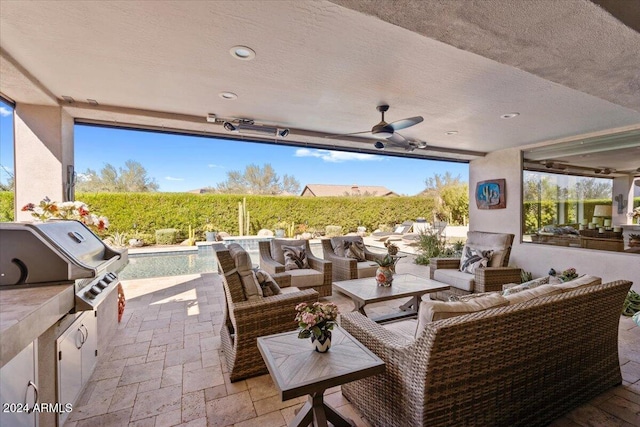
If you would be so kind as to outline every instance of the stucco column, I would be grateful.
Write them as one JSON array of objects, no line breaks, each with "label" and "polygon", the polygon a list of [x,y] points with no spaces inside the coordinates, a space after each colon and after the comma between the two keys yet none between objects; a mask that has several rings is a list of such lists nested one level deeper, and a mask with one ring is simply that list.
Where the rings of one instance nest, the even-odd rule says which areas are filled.
[{"label": "stucco column", "polygon": [[73,147],[73,118],[60,107],[54,107],[24,104],[16,104],[14,116],[15,187],[15,221],[27,221],[33,219],[28,212],[21,212],[21,208],[28,203],[37,203],[45,197],[58,202],[66,201],[73,198],[73,191],[69,194],[67,186],[72,177],[68,176],[70,171],[68,167],[73,165],[74,158]]}]

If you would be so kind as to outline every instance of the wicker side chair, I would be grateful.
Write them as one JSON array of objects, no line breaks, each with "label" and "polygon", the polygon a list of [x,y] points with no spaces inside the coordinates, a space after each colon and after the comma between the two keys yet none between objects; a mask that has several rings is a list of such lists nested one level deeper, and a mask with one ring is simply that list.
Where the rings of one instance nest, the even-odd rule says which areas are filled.
[{"label": "wicker side chair", "polygon": [[340,325],[385,362],[385,373],[344,384],[341,388],[343,394],[375,427],[436,426],[545,426],[561,416],[622,382],[618,353],[618,328],[622,303],[632,283],[623,280],[583,288],[517,304],[495,308],[429,323],[413,341],[356,312],[341,314]]},{"label": "wicker side chair", "polygon": [[475,273],[471,274],[459,271],[460,258],[430,258],[430,278],[451,285],[449,290],[431,294],[432,298],[446,300],[452,295],[463,295],[473,293],[500,291],[505,283],[521,283],[521,269],[516,267],[508,267],[511,250],[515,234],[474,231],[468,231],[467,236],[466,246],[484,250],[490,249],[495,252],[488,267],[476,269]]},{"label": "wicker side chair", "polygon": [[[332,296],[332,263],[317,257],[312,254],[308,240],[290,239],[272,239],[271,241],[259,241],[260,263],[260,267],[272,275],[281,274],[285,274],[291,277],[291,286],[303,289],[313,288],[317,291],[320,297]],[[306,256],[309,265],[308,269],[285,270],[283,250],[282,246],[299,246],[305,248]]]},{"label": "wicker side chair", "polygon": [[386,254],[378,254],[371,251],[364,245],[364,252],[366,261],[360,262],[353,258],[337,255],[333,248],[341,244],[346,241],[357,241],[364,242],[361,236],[341,236],[321,240],[324,258],[333,264],[333,281],[340,281],[371,277],[375,277],[377,266],[375,259],[381,260]]},{"label": "wicker side chair", "polygon": [[220,331],[222,347],[232,382],[269,372],[260,354],[256,341],[257,337],[295,330],[297,326],[295,319],[296,313],[295,306],[301,302],[312,303],[318,301],[318,294],[314,289],[300,290],[289,287],[290,279],[289,275],[275,275],[274,279],[283,290],[282,294],[251,300],[247,300],[236,264],[228,248],[222,243],[213,245],[217,259],[218,271],[222,279],[226,300],[224,308],[224,322]]}]

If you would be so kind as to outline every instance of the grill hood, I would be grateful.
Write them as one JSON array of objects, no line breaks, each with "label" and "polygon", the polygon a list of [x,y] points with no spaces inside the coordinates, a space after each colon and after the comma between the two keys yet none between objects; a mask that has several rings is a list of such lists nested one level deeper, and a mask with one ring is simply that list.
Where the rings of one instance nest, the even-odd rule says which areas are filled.
[{"label": "grill hood", "polygon": [[128,263],[127,250],[117,251],[108,246],[81,222],[64,220],[41,223],[0,223],[0,283],[1,287],[47,284],[73,281],[77,279],[96,277],[100,272],[107,271],[118,272]]}]

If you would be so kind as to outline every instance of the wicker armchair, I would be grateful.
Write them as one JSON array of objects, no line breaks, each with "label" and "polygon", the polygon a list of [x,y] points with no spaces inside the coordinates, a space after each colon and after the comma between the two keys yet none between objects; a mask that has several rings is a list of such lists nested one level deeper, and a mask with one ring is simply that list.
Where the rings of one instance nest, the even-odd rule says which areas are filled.
[{"label": "wicker armchair", "polygon": [[269,372],[259,351],[256,342],[257,337],[295,330],[297,326],[295,319],[296,313],[295,306],[301,302],[312,303],[317,301],[318,293],[312,289],[302,291],[289,287],[290,275],[274,275],[274,279],[283,290],[282,294],[250,300],[247,300],[240,275],[233,257],[228,248],[220,243],[214,245],[219,273],[222,279],[226,300],[224,308],[224,322],[220,331],[222,347],[232,382]]},{"label": "wicker armchair", "polygon": [[340,325],[385,362],[385,373],[341,385],[343,395],[376,427],[437,426],[544,426],[622,382],[618,353],[618,328],[621,306],[631,285],[630,281],[618,281],[588,287],[512,305],[495,308],[432,322],[414,339],[409,339],[356,312],[341,315]]},{"label": "wicker armchair", "polygon": [[[320,297],[328,296],[332,296],[332,263],[314,256],[311,251],[308,240],[288,239],[272,239],[271,241],[259,241],[260,263],[261,268],[273,275],[276,274],[285,274],[291,277],[291,285],[303,289],[313,288],[317,291]],[[300,246],[305,248],[307,260],[309,265],[308,269],[285,270],[283,250],[282,246]]]},{"label": "wicker armchair", "polygon": [[368,277],[375,277],[377,266],[375,262],[376,258],[380,260],[386,255],[371,252],[364,245],[364,252],[366,261],[359,263],[356,259],[337,255],[334,250],[334,247],[341,244],[346,241],[358,241],[363,242],[362,237],[358,236],[342,236],[321,240],[324,259],[332,262],[333,266],[333,281],[340,281],[356,279]]},{"label": "wicker armchair", "polygon": [[468,231],[466,245],[470,247],[485,250],[490,249],[495,252],[487,268],[476,268],[474,275],[459,271],[460,259],[456,258],[430,258],[430,278],[451,285],[449,290],[431,294],[435,299],[446,300],[451,295],[463,295],[473,293],[500,291],[505,283],[521,283],[521,268],[508,267],[510,253],[514,238],[514,234]]}]

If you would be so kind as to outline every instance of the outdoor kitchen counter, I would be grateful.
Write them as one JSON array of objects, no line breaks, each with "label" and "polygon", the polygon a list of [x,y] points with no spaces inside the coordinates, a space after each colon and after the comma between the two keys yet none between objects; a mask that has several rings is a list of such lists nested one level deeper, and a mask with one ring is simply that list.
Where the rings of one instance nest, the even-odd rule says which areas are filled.
[{"label": "outdoor kitchen counter", "polygon": [[0,290],[0,368],[4,365],[57,322],[74,308],[74,284],[68,284],[5,290]]}]

